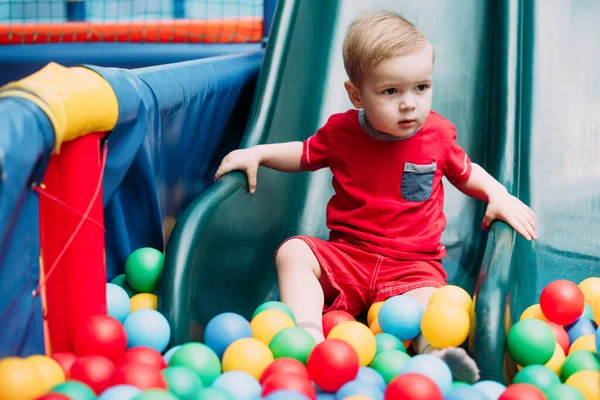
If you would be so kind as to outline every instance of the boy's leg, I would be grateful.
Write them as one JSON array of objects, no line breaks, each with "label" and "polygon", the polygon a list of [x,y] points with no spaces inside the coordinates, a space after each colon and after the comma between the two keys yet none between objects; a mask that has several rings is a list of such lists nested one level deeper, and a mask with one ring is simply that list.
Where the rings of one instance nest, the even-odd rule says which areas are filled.
[{"label": "boy's leg", "polygon": [[322,272],[318,261],[310,247],[301,239],[293,238],[284,243],[277,252],[275,261],[277,269],[281,301],[291,309],[295,316],[298,326],[303,328],[315,338],[318,343],[324,340],[322,325],[322,314],[324,303],[324,295],[319,281]]},{"label": "boy's leg", "polygon": [[[452,373],[453,379],[469,383],[474,383],[479,380],[479,370],[475,362],[462,347],[451,347],[443,349],[437,349],[427,342],[421,333],[418,337],[413,340],[413,347],[418,354],[432,354],[444,360],[448,365]],[[417,301],[421,306],[425,310],[432,294],[438,288],[430,287],[424,287],[409,291],[403,294],[411,297]]]}]

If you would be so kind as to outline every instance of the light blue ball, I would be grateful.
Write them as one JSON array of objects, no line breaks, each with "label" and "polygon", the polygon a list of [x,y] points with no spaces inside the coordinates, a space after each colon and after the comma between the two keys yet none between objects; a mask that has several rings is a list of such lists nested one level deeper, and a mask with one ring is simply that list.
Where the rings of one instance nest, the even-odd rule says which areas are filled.
[{"label": "light blue ball", "polygon": [[485,380],[477,382],[472,386],[477,389],[483,393],[491,400],[497,400],[506,389],[506,386],[498,382],[489,380]]},{"label": "light blue ball", "polygon": [[417,301],[410,297],[405,295],[400,295],[389,298],[382,306],[378,315],[378,321],[383,332],[391,334],[402,340],[407,340],[412,339],[418,335],[421,331],[420,326],[423,310]]},{"label": "light blue ball", "polygon": [[218,377],[213,383],[212,387],[221,389],[229,394],[236,400],[255,400],[260,397],[262,389],[260,383],[251,375],[245,372],[239,371],[228,371]]},{"label": "light blue ball", "polygon": [[280,390],[273,392],[263,399],[266,400],[311,400],[304,395],[297,392],[292,391],[288,390]]},{"label": "light blue ball", "polygon": [[361,366],[355,380],[377,387],[384,393],[386,389],[386,384],[384,378],[377,371],[369,367]]},{"label": "light blue ball", "polygon": [[98,400],[131,400],[135,397],[142,392],[139,388],[131,385],[116,385],[105,390],[98,398]]},{"label": "light blue ball", "polygon": [[459,387],[452,390],[446,395],[445,394],[444,400],[491,400],[492,398],[487,396],[475,387],[469,386],[462,386],[464,387]]},{"label": "light blue ball", "polygon": [[335,394],[323,392],[319,392],[321,393],[317,393],[317,400],[336,400],[336,398]]},{"label": "light blue ball", "polygon": [[452,375],[450,370],[446,363],[439,358],[428,354],[421,354],[413,357],[406,361],[401,369],[400,374],[411,373],[416,373],[421,374],[429,378],[435,382],[444,395],[450,392],[452,381]]},{"label": "light blue ball", "polygon": [[127,335],[127,349],[138,346],[146,346],[154,349],[162,353],[167,346],[170,339],[170,327],[165,317],[157,311],[150,309],[141,309],[130,314],[125,321],[124,325]]},{"label": "light blue ball", "polygon": [[106,288],[106,294],[108,315],[118,320],[123,323],[130,313],[131,306],[129,297],[126,291],[121,287],[115,284],[111,283],[107,283]]},{"label": "light blue ball", "polygon": [[600,326],[596,331],[596,346],[598,354],[600,354]]},{"label": "light blue ball", "polygon": [[211,319],[207,325],[204,332],[205,344],[211,348],[221,359],[226,349],[230,344],[239,339],[252,337],[252,330],[249,323],[245,318],[238,314],[230,312],[226,312],[218,315]]},{"label": "light blue ball", "polygon": [[582,317],[572,324],[563,326],[566,331],[569,337],[570,343],[572,343],[580,337],[585,335],[592,334],[596,331],[591,319],[586,318]]},{"label": "light blue ball", "polygon": [[168,365],[170,360],[173,355],[181,346],[182,345],[177,345],[168,350],[163,356],[163,360],[164,359],[166,364]]},{"label": "light blue ball", "polygon": [[360,381],[354,380],[349,382],[348,382],[341,387],[336,394],[336,400],[343,400],[349,396],[358,395],[362,395],[370,397],[373,400],[384,400],[384,393],[377,386],[366,383]]},{"label": "light blue ball", "polygon": [[594,319],[593,312],[593,308],[589,304],[585,303],[584,310],[582,316],[579,318],[586,318],[592,320]]}]

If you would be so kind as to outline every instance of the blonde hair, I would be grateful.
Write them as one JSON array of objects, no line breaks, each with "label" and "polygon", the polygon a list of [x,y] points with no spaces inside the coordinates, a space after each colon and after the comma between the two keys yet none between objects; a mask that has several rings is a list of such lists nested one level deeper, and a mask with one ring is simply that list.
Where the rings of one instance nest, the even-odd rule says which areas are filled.
[{"label": "blonde hair", "polygon": [[392,12],[376,12],[358,18],[349,26],[343,46],[343,58],[346,71],[351,81],[355,83],[359,83],[366,69],[374,67],[383,61],[400,56],[411,54],[426,47],[429,43],[428,39],[415,25],[396,13]]}]

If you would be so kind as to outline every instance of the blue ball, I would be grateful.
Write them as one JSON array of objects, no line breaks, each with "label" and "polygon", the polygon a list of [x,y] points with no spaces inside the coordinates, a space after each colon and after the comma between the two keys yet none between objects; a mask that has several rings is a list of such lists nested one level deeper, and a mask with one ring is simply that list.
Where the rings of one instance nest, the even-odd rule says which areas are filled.
[{"label": "blue ball", "polygon": [[383,391],[376,386],[370,384],[355,380],[348,382],[341,387],[336,394],[336,400],[343,400],[349,396],[358,395],[363,395],[369,397],[373,400],[384,400],[384,395]]},{"label": "blue ball", "polygon": [[98,398],[98,400],[131,400],[135,397],[142,392],[139,388],[131,385],[116,385],[105,390]]},{"label": "blue ball", "polygon": [[260,397],[262,389],[260,383],[251,375],[245,372],[239,371],[228,371],[218,377],[213,383],[212,387],[221,389],[231,395],[236,400],[255,400]]},{"label": "blue ball", "polygon": [[317,393],[317,400],[336,400],[336,398],[335,394],[323,392],[319,392],[321,393]]},{"label": "blue ball", "polygon": [[423,310],[419,303],[411,297],[404,295],[400,295],[389,298],[382,306],[378,315],[378,321],[383,332],[391,334],[402,340],[407,340],[412,339],[420,333],[420,326]]},{"label": "blue ball", "polygon": [[596,331],[596,346],[598,354],[600,354],[600,326]]},{"label": "blue ball", "polygon": [[386,384],[384,378],[377,371],[369,367],[361,366],[355,380],[377,387],[384,393],[386,389]]},{"label": "blue ball", "polygon": [[446,363],[439,358],[428,354],[421,354],[413,357],[405,362],[399,374],[410,373],[416,373],[421,374],[429,378],[435,382],[444,395],[450,391],[452,383],[452,375],[450,370]]},{"label": "blue ball", "polygon": [[235,313],[227,312],[218,315],[211,319],[207,325],[204,333],[205,343],[208,346],[221,358],[226,349],[230,344],[239,339],[252,337],[252,331],[249,323],[244,317]]},{"label": "blue ball", "polygon": [[476,388],[471,386],[464,386],[456,388],[451,391],[446,395],[445,394],[444,400],[490,400],[496,398],[487,397],[486,395]]},{"label": "blue ball", "polygon": [[477,389],[483,393],[491,400],[497,400],[506,389],[506,386],[498,382],[489,380],[485,380],[477,382],[472,386]]},{"label": "blue ball", "polygon": [[566,330],[569,337],[571,344],[580,337],[585,335],[592,334],[596,331],[591,319],[586,318],[582,317],[572,324],[563,326]]},{"label": "blue ball", "polygon": [[121,287],[115,284],[111,283],[107,283],[106,288],[106,294],[108,315],[118,320],[123,323],[130,313],[131,306],[129,297],[126,291]]},{"label": "blue ball", "polygon": [[172,356],[181,346],[182,345],[177,345],[168,350],[163,356],[163,360],[164,359],[166,364],[168,365]]},{"label": "blue ball", "polygon": [[263,400],[311,400],[304,395],[297,392],[292,391],[288,390],[278,390],[271,393]]},{"label": "blue ball", "polygon": [[162,353],[167,346],[170,339],[170,327],[165,317],[157,311],[150,309],[141,309],[129,315],[125,321],[124,326],[127,336],[127,349],[138,346],[146,346],[154,349]]}]

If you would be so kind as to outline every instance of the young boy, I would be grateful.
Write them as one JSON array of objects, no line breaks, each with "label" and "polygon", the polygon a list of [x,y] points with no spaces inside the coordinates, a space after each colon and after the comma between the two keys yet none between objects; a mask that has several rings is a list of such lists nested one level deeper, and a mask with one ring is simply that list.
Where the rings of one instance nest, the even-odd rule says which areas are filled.
[{"label": "young boy", "polygon": [[[401,294],[413,297],[424,309],[432,293],[447,282],[441,261],[447,252],[440,241],[445,224],[443,209],[444,192],[442,184],[443,175],[464,194],[489,202],[482,225],[485,230],[494,219],[504,220],[528,240],[537,239],[535,214],[479,166],[471,161],[463,149],[457,144],[455,126],[431,109],[434,54],[430,42],[414,25],[396,13],[380,12],[361,17],[350,25],[343,47],[344,66],[350,79],[344,84],[350,100],[356,109],[331,116],[325,125],[305,141],[264,145],[234,151],[225,157],[216,174],[215,179],[233,170],[243,170],[247,174],[250,192],[255,192],[258,165],[286,172],[312,171],[327,167],[332,171],[335,193],[327,207],[327,225],[331,231],[328,241],[310,237],[296,237],[286,240],[277,251],[276,260],[281,298],[293,311],[299,324],[319,341],[323,339],[321,319],[323,311],[342,309],[356,316],[367,310],[371,304]],[[478,380],[479,373],[476,365],[462,348],[434,349],[420,336],[412,342],[417,352],[437,354],[449,364],[455,379],[471,382]]]}]

